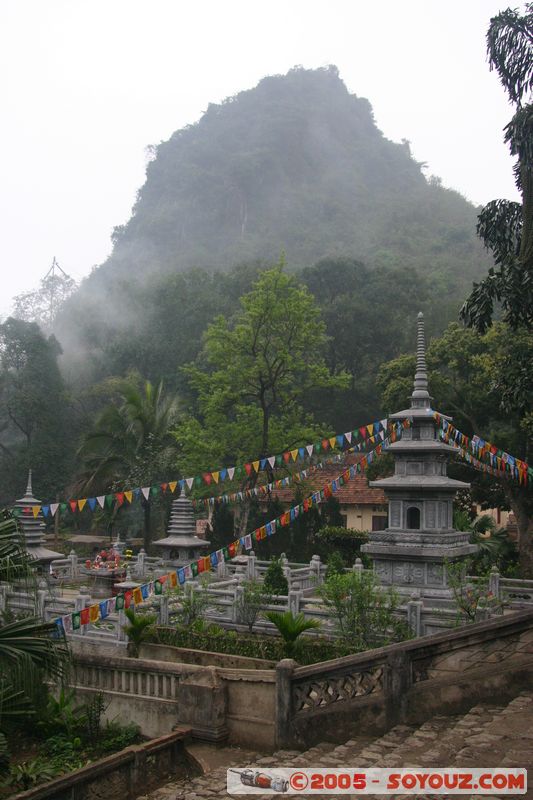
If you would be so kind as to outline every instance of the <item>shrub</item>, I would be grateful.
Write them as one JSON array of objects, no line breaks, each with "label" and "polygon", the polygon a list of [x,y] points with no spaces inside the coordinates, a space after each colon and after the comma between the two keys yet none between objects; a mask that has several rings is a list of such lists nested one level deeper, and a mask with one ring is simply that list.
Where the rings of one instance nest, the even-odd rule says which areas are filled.
[{"label": "shrub", "polygon": [[343,557],[339,551],[333,551],[329,556],[326,563],[327,564],[326,579],[330,577],[335,574],[344,574],[345,564]]},{"label": "shrub", "polygon": [[240,624],[246,624],[251,634],[254,625],[261,612],[262,607],[270,602],[271,597],[265,590],[263,585],[258,581],[254,580],[250,580],[243,583],[243,591],[240,595],[235,604],[236,608],[237,620]]},{"label": "shrub", "polygon": [[283,571],[280,559],[273,559],[269,565],[265,574],[263,584],[264,590],[274,595],[288,595],[288,583]]},{"label": "shrub", "polygon": [[113,720],[107,723],[101,732],[97,744],[98,750],[103,753],[110,752],[116,752],[140,741],[141,737],[139,727],[132,723],[122,725]]},{"label": "shrub", "polygon": [[398,599],[394,591],[381,589],[373,572],[353,573],[345,574],[335,574],[328,578],[319,590],[324,603],[335,619],[337,631],[344,643],[355,651],[359,651],[409,637],[409,631],[405,624],[396,619],[394,612],[398,605]]}]

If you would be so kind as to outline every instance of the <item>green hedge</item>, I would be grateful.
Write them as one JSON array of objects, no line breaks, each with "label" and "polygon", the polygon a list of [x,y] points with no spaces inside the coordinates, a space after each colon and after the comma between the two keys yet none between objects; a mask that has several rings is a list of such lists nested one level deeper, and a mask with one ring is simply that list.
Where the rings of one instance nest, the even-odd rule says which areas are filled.
[{"label": "green hedge", "polygon": [[[204,631],[197,631],[185,628],[158,627],[151,638],[152,642],[178,647],[276,661],[284,659],[283,641],[278,637],[274,637],[243,633],[211,626]],[[304,637],[298,644],[296,659],[302,665],[312,664],[351,654],[352,650],[323,637]]]}]

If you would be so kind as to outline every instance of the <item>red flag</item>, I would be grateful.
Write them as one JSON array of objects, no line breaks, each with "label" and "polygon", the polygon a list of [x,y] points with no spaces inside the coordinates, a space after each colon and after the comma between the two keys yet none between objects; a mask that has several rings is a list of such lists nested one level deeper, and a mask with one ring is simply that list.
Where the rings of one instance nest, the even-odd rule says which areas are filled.
[{"label": "red flag", "polygon": [[73,501],[69,501],[69,503],[72,513],[76,513],[75,512],[77,508],[77,501],[75,500],[71,500]]},{"label": "red flag", "polygon": [[85,608],[80,611],[80,621],[81,625],[86,625],[89,623],[90,619],[90,612],[89,607]]},{"label": "red flag", "polygon": [[209,473],[204,473],[203,477],[206,484],[209,485],[211,484],[212,478],[211,474]]},{"label": "red flag", "polygon": [[248,476],[250,476],[252,469],[252,465],[249,463],[244,464],[245,470]]},{"label": "red flag", "polygon": [[120,507],[123,504],[124,500],[124,493],[122,492],[117,492],[119,493],[115,493],[115,497]]}]

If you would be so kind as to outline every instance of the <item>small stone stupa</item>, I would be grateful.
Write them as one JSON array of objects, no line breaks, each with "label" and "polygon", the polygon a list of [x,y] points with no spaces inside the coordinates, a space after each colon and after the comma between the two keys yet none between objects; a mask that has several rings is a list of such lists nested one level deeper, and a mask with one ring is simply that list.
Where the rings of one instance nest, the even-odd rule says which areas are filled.
[{"label": "small stone stupa", "polygon": [[[32,481],[32,472],[30,468],[28,476],[28,481],[25,496],[15,502],[14,507],[20,510],[18,518],[25,542],[26,550],[35,562],[47,567],[52,560],[64,558],[63,554],[48,549],[45,545],[45,523],[40,501],[33,496]],[[39,510],[36,516],[32,513],[35,506],[39,506]],[[24,509],[30,509],[29,513]]]},{"label": "small stone stupa", "polygon": [[196,527],[192,503],[185,495],[182,490],[177,498],[173,500],[168,528],[166,537],[154,542],[154,545],[163,549],[162,558],[175,566],[182,566],[200,558],[211,542],[200,538],[196,534]]},{"label": "small stone stupa", "polygon": [[400,440],[386,448],[394,455],[395,467],[394,476],[370,482],[370,486],[383,489],[389,501],[389,525],[384,531],[370,533],[370,542],[361,548],[373,559],[375,571],[382,584],[395,586],[399,593],[405,595],[417,590],[422,596],[437,602],[449,600],[451,596],[445,564],[463,560],[477,551],[477,546],[469,543],[469,533],[456,531],[453,527],[453,501],[457,491],[469,488],[470,484],[449,478],[447,474],[448,463],[456,453],[455,448],[441,441],[438,434],[438,424],[434,417],[428,387],[423,313],[418,313],[416,370],[410,408],[391,415],[389,419],[399,421],[412,420],[410,426],[404,429]]}]

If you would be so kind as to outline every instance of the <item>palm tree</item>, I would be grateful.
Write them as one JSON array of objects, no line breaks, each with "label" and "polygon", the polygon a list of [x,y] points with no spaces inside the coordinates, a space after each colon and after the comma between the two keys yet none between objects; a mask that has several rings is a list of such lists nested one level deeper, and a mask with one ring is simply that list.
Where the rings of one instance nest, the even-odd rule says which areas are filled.
[{"label": "palm tree", "polygon": [[[112,403],[105,408],[95,422],[93,429],[85,437],[78,452],[85,465],[78,484],[83,491],[107,491],[152,484],[165,478],[165,471],[172,469],[177,444],[169,432],[176,413],[177,401],[175,396],[165,396],[162,381],[155,387],[147,380],[142,387],[132,382],[126,383],[121,388],[118,404]],[[141,496],[144,518],[144,546],[147,550],[151,542],[150,501]]]},{"label": "palm tree", "polygon": [[128,649],[133,657],[138,658],[141,644],[151,634],[156,619],[156,615],[136,615],[133,609],[129,608],[124,611],[126,616],[129,621],[128,625],[123,626],[124,631],[128,637],[129,643]]},{"label": "palm tree", "polygon": [[[35,714],[33,702],[37,689],[42,685],[43,677],[61,678],[69,659],[69,654],[64,639],[58,637],[57,628],[54,623],[45,623],[34,615],[6,623],[0,620],[0,756],[5,749],[5,730],[9,723]],[[11,582],[16,579],[29,578],[33,573],[31,561],[24,548],[17,521],[6,512],[1,512],[0,531],[0,582]]]},{"label": "palm tree", "polygon": [[275,625],[284,641],[285,656],[292,657],[294,653],[297,640],[301,634],[307,630],[314,629],[320,627],[320,621],[316,619],[306,619],[303,613],[299,613],[295,616],[289,611],[283,612],[268,611],[264,616]]},{"label": "palm tree", "polygon": [[478,218],[477,232],[494,257],[495,267],[490,268],[488,277],[476,285],[460,311],[463,321],[483,332],[488,328],[499,307],[504,320],[514,328],[523,325],[529,329],[533,329],[533,146],[533,104],[530,99],[533,88],[533,3],[527,2],[524,15],[509,8],[492,18],[487,34],[487,53],[491,71],[495,70],[516,112],[505,129],[505,141],[509,144],[511,155],[516,157],[514,172],[516,185],[521,197],[520,203],[502,199],[491,201],[483,208]]}]

